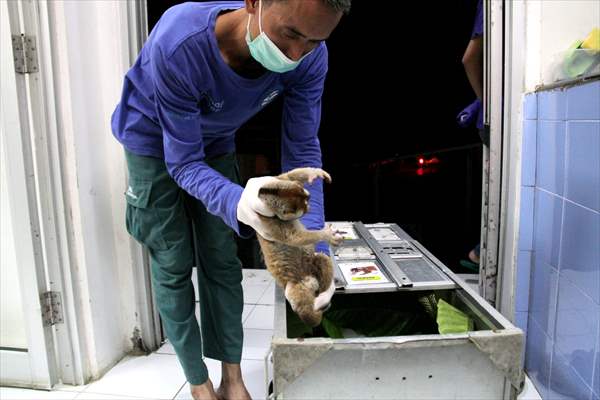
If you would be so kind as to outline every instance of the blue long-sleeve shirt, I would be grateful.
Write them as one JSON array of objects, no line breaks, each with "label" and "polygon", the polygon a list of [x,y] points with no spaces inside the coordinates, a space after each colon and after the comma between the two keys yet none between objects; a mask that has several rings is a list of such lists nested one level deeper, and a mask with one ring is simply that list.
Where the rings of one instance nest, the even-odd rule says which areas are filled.
[{"label": "blue long-sleeve shirt", "polygon": [[[237,207],[243,188],[233,183],[203,162],[208,157],[235,151],[234,134],[240,126],[278,96],[284,96],[281,149],[283,171],[306,166],[321,167],[321,150],[317,135],[320,122],[321,100],[328,62],[327,49],[323,42],[294,70],[283,74],[268,72],[256,79],[244,78],[233,71],[222,58],[215,35],[216,18],[221,11],[239,9],[245,5],[241,0],[205,3],[186,3],[175,6],[166,11],[151,33],[134,65],[126,74],[121,99],[112,116],[112,130],[115,137],[129,151],[135,154],[163,158],[170,174],[180,187],[201,201],[210,213],[219,216],[240,235],[247,236],[252,231],[237,220]],[[301,219],[308,229],[319,229],[324,225],[322,180],[306,187],[311,194],[309,212]]]}]

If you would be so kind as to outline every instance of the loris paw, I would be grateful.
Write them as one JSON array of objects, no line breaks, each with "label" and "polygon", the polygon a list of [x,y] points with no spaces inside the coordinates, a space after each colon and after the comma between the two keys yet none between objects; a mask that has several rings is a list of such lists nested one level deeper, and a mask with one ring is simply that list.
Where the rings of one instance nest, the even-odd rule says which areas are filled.
[{"label": "loris paw", "polygon": [[331,226],[330,225],[325,228],[324,229],[327,239],[326,239],[328,243],[334,246],[338,246],[342,243],[344,239],[342,234],[338,233],[338,231],[333,230]]},{"label": "loris paw", "polygon": [[327,182],[327,183],[331,183],[331,176],[325,171],[319,168],[308,168],[307,175],[307,183],[312,184],[316,178],[321,178]]}]

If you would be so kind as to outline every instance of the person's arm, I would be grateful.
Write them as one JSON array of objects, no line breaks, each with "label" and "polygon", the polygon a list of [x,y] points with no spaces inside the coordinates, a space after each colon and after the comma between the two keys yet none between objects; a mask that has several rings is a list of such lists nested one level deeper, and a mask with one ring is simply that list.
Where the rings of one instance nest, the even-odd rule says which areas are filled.
[{"label": "person's arm", "polygon": [[479,36],[470,40],[466,50],[462,59],[466,74],[472,88],[476,94],[477,98],[481,100],[483,97],[483,38]]},{"label": "person's arm", "polygon": [[242,187],[232,182],[210,167],[204,161],[205,156],[201,121],[202,117],[198,106],[199,92],[189,77],[201,73],[202,68],[201,61],[190,52],[184,45],[180,45],[172,54],[165,54],[159,43],[154,43],[151,53],[151,64],[155,88],[154,92],[157,115],[163,131],[164,159],[169,173],[178,185],[203,203],[209,212],[222,218],[226,224],[240,234],[240,228],[243,228],[242,235],[252,234],[245,225],[237,223],[237,206],[243,191]]},{"label": "person's arm", "polygon": [[464,54],[462,60],[469,82],[477,97],[481,101],[483,98],[483,4],[482,0],[479,0],[477,5],[475,18],[470,41]]},{"label": "person's arm", "polygon": [[[321,53],[314,56],[312,63],[298,80],[287,88],[284,94],[284,102],[282,122],[282,146],[281,151],[283,172],[300,167],[311,167],[322,168],[321,150],[318,136],[321,114],[321,102],[325,78],[327,73],[327,50],[324,44],[317,51]],[[306,185],[306,189],[310,192],[309,211],[300,219],[307,229],[322,229],[324,224],[323,180],[319,179],[311,185]],[[325,243],[321,242],[316,245],[317,251],[326,252],[329,246]]]}]

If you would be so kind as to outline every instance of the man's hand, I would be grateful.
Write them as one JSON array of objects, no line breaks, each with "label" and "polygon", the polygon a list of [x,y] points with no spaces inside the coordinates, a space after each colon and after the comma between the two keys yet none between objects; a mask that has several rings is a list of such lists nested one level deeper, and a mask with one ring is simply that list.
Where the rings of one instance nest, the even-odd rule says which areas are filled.
[{"label": "man's hand", "polygon": [[274,240],[270,236],[267,229],[264,225],[259,217],[259,214],[266,217],[272,217],[275,215],[264,203],[258,196],[260,188],[267,184],[277,181],[277,178],[269,176],[254,178],[249,179],[240,198],[237,208],[237,219],[241,222],[251,227],[264,238],[268,240]]}]

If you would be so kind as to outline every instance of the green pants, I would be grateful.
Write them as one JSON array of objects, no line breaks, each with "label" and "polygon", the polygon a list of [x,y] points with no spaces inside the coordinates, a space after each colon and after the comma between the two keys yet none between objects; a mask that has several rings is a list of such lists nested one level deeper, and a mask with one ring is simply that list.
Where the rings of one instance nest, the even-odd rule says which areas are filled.
[{"label": "green pants", "polygon": [[[203,204],[180,188],[167,172],[164,161],[158,158],[139,156],[126,151],[126,157],[129,173],[129,184],[125,195],[127,201],[126,222],[128,232],[148,249],[150,255],[152,282],[156,303],[168,337],[174,348],[188,381],[192,384],[203,384],[208,378],[208,372],[203,360],[203,356],[231,363],[240,363],[243,339],[242,314],[243,307],[242,270],[237,254],[234,231],[225,224],[222,219],[207,212]],[[234,153],[206,160],[208,165],[234,182],[239,182],[239,172]],[[198,266],[198,274],[200,313],[200,328],[195,316],[195,295],[191,278],[193,266]]]}]

